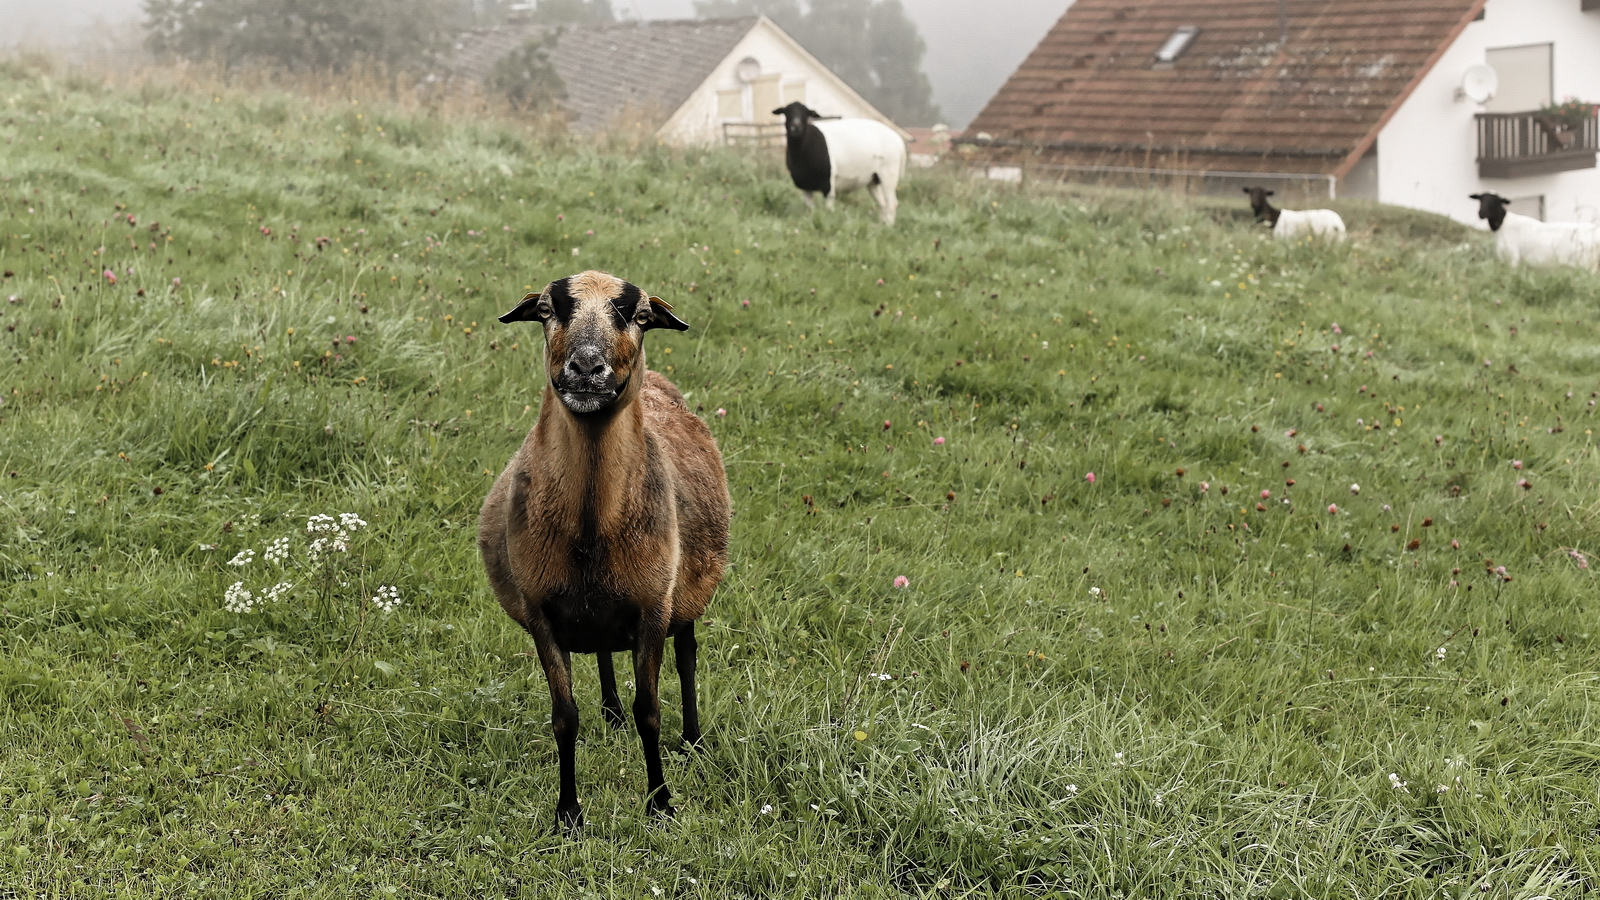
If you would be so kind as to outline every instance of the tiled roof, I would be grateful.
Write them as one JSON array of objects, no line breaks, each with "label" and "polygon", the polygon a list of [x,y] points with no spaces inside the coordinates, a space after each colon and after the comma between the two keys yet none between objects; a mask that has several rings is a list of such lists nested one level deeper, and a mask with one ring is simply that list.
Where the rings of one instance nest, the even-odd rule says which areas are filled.
[{"label": "tiled roof", "polygon": [[[1075,156],[1157,154],[1167,159],[1195,157],[1214,167],[1332,172],[1361,149],[1486,0],[1284,0],[1287,43],[1280,41],[1280,0],[1077,0],[967,129],[968,136],[985,131],[999,143],[1054,150]],[[1181,26],[1198,26],[1198,35],[1174,64],[1156,66],[1155,52]]]},{"label": "tiled roof", "polygon": [[618,113],[631,109],[664,119],[677,109],[760,20],[756,17],[720,19],[680,20],[568,26],[507,25],[465,34],[445,64],[451,76],[483,80],[496,62],[526,42],[554,31],[558,37],[550,58],[565,85],[569,126],[579,132],[593,132],[605,128]]}]

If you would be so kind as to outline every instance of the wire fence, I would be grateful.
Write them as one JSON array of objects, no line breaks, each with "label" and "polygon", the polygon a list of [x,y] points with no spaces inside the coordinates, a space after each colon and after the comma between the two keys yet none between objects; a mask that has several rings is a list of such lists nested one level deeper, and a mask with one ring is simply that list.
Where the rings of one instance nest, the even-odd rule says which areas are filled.
[{"label": "wire fence", "polygon": [[1001,164],[973,161],[957,161],[975,177],[1020,184],[1030,181],[1068,182],[1119,187],[1133,187],[1212,196],[1227,196],[1240,193],[1242,188],[1260,186],[1274,190],[1279,201],[1337,199],[1337,178],[1326,174],[1137,167],[1131,166],[1029,162],[1018,164]]}]

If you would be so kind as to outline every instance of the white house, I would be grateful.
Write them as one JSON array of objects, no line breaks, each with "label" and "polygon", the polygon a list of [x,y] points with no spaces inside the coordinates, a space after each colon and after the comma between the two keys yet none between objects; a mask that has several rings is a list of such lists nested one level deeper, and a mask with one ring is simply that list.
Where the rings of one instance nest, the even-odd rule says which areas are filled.
[{"label": "white house", "polygon": [[[1571,97],[1600,104],[1600,0],[1487,0],[1382,125],[1372,150],[1353,168],[1376,183],[1362,183],[1358,192],[1385,202],[1444,213],[1462,221],[1475,221],[1476,208],[1466,196],[1485,189],[1512,199],[1514,211],[1549,221],[1600,222],[1600,168],[1596,167],[1596,136],[1592,117],[1588,128],[1573,136],[1574,147],[1565,150],[1527,113]],[[1483,76],[1471,69],[1486,65],[1494,69],[1497,85],[1493,98],[1479,104],[1460,89],[1464,79]]]},{"label": "white house", "polygon": [[1182,178],[1202,189],[1237,194],[1240,184],[1266,183],[1292,204],[1332,196],[1373,199],[1432,211],[1476,223],[1472,193],[1490,190],[1515,200],[1517,211],[1552,221],[1600,221],[1600,128],[1592,111],[1571,126],[1538,110],[1569,98],[1600,103],[1600,0],[1166,0],[1160,3],[1077,0],[966,130],[967,152],[986,161],[1059,171]]},{"label": "white house", "polygon": [[782,143],[782,119],[769,111],[797,100],[826,115],[875,119],[900,129],[767,17],[611,23],[602,25],[545,26],[517,23],[468,33],[460,41],[446,65],[451,75],[482,80],[498,60],[530,41],[549,41],[546,52],[565,88],[564,107],[572,130],[589,133],[619,128],[650,127],[661,141],[680,146],[747,142]]}]

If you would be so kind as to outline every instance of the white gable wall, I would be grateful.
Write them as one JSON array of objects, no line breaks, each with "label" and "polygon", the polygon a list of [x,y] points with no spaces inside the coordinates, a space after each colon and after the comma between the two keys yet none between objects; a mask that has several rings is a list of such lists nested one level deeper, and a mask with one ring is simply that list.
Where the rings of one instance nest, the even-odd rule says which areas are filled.
[{"label": "white gable wall", "polygon": [[1377,143],[1378,197],[1382,202],[1434,211],[1470,224],[1483,225],[1476,217],[1477,205],[1467,195],[1487,190],[1515,199],[1543,196],[1546,221],[1600,222],[1600,169],[1592,168],[1518,179],[1483,179],[1478,176],[1475,114],[1485,108],[1454,94],[1467,67],[1486,62],[1488,49],[1554,43],[1552,98],[1558,102],[1571,97],[1600,103],[1600,12],[1582,12],[1579,0],[1489,0],[1483,21],[1472,21],[1381,131]]},{"label": "white gable wall", "polygon": [[[678,146],[723,143],[723,118],[719,113],[719,91],[730,91],[745,87],[736,72],[739,62],[749,56],[759,62],[763,78],[778,74],[778,89],[774,92],[763,82],[747,93],[768,97],[777,92],[782,102],[751,110],[754,123],[781,123],[781,118],[770,114],[771,109],[794,100],[802,101],[821,114],[879,120],[894,127],[892,123],[851,89],[847,85],[764,17],[737,45],[657,132],[665,143]],[[796,97],[795,82],[804,83],[803,95]]]}]

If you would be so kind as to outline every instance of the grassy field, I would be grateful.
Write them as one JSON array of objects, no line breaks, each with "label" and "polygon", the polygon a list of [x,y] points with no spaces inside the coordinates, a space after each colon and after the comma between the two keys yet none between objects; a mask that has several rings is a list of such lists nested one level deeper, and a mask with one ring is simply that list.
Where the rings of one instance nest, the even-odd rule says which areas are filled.
[{"label": "grassy field", "polygon": [[[14,66],[0,71],[0,392],[0,897],[1578,897],[1600,892],[1600,678],[1593,554],[1600,551],[1595,414],[1600,362],[1592,275],[1502,268],[1482,235],[1430,216],[1348,205],[1349,244],[1323,247],[1271,243],[1230,204],[1192,204],[1160,195],[1011,187],[918,172],[903,187],[899,226],[883,230],[864,195],[812,217],[774,160],[540,140],[505,123],[448,121],[371,104],[151,88],[108,90]],[[719,438],[734,495],[732,567],[701,631],[703,752],[668,761],[680,817],[665,825],[646,818],[638,738],[601,722],[593,663],[579,659],[579,785],[591,825],[577,842],[552,830],[556,770],[545,687],[530,644],[488,593],[473,540],[480,499],[538,412],[540,334],[493,321],[529,288],[591,266],[616,273],[669,300],[693,330],[650,335],[651,364],[676,381]],[[313,550],[308,518],[344,513],[347,552]],[[675,681],[664,699],[667,738],[678,731]]]}]

